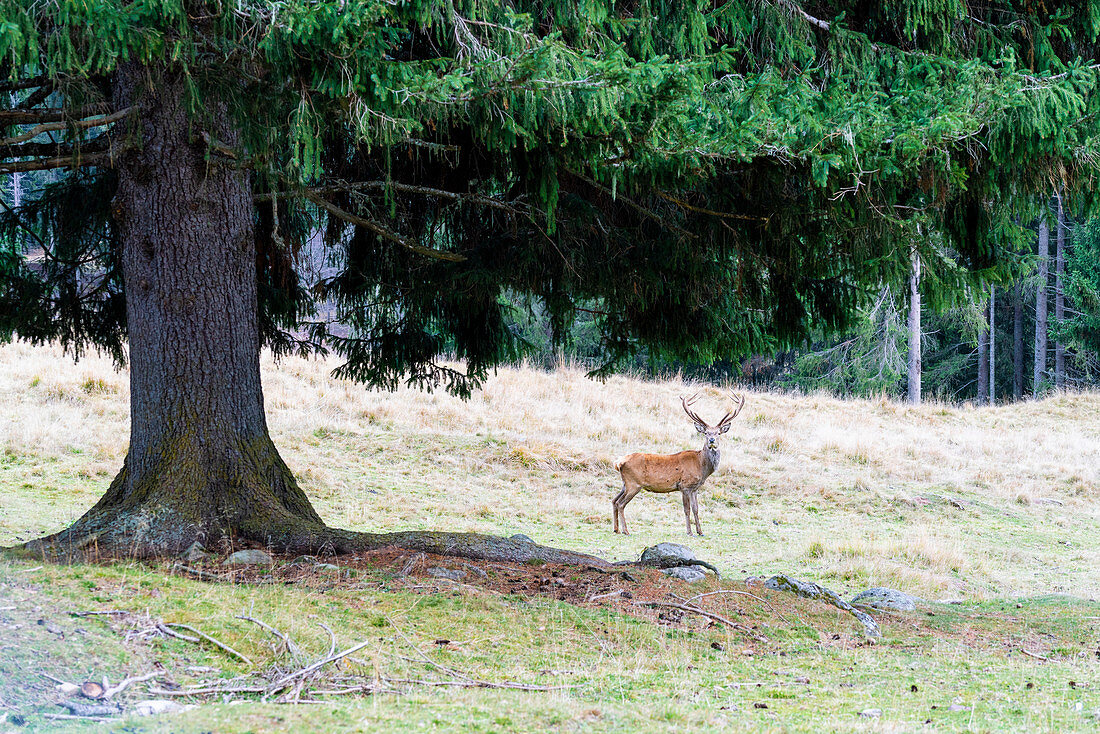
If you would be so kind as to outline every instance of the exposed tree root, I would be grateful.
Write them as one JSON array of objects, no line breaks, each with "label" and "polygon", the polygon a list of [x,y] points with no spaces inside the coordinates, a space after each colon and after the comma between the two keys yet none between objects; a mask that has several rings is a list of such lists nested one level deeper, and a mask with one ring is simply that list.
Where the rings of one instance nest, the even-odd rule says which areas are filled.
[{"label": "exposed tree root", "polygon": [[579,565],[608,569],[612,567],[609,562],[592,555],[544,546],[525,541],[476,533],[430,531],[412,531],[388,533],[364,533],[331,528],[311,521],[291,518],[283,513],[267,522],[252,517],[251,528],[204,529],[187,522],[174,521],[170,512],[108,512],[84,517],[62,532],[9,549],[16,553],[49,561],[68,562],[111,559],[151,559],[176,557],[196,541],[207,545],[212,537],[226,549],[243,546],[261,546],[276,552],[292,554],[345,555],[391,547],[412,551],[484,561],[516,563],[540,562]]}]

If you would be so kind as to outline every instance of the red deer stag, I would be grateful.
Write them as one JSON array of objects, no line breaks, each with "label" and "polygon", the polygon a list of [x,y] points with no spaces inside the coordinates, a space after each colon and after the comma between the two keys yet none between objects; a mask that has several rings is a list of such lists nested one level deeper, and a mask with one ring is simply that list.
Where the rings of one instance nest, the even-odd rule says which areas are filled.
[{"label": "red deer stag", "polygon": [[624,511],[626,505],[642,490],[658,493],[681,491],[688,535],[692,534],[691,513],[694,513],[696,532],[702,537],[696,491],[719,466],[720,454],[717,443],[720,435],[728,431],[732,421],[744,407],[745,399],[738,395],[731,395],[736,407],[725,415],[716,425],[710,426],[690,408],[698,397],[697,393],[689,398],[681,397],[683,408],[705,440],[703,449],[695,451],[686,451],[669,455],[638,453],[629,454],[616,461],[615,466],[622,476],[623,488],[613,501],[613,514],[614,532],[628,534]]}]

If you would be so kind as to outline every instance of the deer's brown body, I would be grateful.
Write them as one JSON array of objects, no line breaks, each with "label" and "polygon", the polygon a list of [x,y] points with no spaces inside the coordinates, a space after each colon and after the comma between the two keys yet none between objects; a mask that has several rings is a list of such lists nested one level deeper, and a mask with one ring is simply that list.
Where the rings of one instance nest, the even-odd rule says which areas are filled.
[{"label": "deer's brown body", "polygon": [[694,515],[696,533],[702,535],[698,511],[697,490],[718,467],[721,459],[717,443],[718,436],[729,430],[730,423],[743,407],[745,399],[736,397],[737,407],[712,428],[689,409],[696,396],[689,399],[680,398],[685,411],[705,438],[704,448],[697,451],[685,451],[669,455],[641,453],[633,453],[619,459],[615,465],[623,480],[623,488],[613,501],[613,531],[628,534],[624,511],[626,505],[642,490],[657,493],[681,492],[688,535],[692,534],[691,520]]}]

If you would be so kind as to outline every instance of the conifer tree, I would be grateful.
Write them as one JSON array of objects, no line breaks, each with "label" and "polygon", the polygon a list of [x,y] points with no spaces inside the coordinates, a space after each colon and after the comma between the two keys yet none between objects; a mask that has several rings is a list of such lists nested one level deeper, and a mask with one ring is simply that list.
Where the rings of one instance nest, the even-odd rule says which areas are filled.
[{"label": "conifer tree", "polygon": [[[884,286],[903,287],[910,270],[914,216],[959,256],[950,267],[921,251],[930,306],[1014,268],[1023,234],[1014,219],[1034,215],[1036,196],[1055,179],[1087,214],[1100,114],[1094,46],[1100,27],[1100,2],[1048,3],[891,0],[884,3],[739,0],[711,5],[668,3],[327,0],[268,2],[73,0],[0,2],[0,174],[60,169],[61,180],[29,195],[0,221],[0,337],[59,341],[77,356],[90,346],[130,357],[132,444],[121,472],[94,509],[42,546],[155,556],[227,538],[264,542],[283,551],[348,550],[386,544],[495,557],[578,558],[510,541],[444,533],[355,534],[324,526],[267,436],[258,366],[259,351],[335,352],[345,360],[337,374],[384,388],[408,383],[466,393],[519,347],[503,320],[504,292],[536,295],[561,335],[579,303],[599,302],[604,375],[640,347],[701,362],[794,343],[812,329],[840,329]],[[322,229],[337,273],[316,284],[302,279],[299,254],[308,235]],[[316,310],[322,299],[351,333],[335,332]],[[463,361],[464,372],[437,361],[445,352]]]}]

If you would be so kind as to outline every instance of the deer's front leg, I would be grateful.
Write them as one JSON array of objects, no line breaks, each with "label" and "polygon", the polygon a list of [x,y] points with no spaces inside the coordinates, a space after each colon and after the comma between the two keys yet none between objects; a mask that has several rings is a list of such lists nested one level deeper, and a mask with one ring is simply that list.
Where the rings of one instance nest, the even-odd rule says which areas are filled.
[{"label": "deer's front leg", "polygon": [[687,530],[687,535],[692,536],[691,515],[691,510],[693,491],[686,488],[681,490]]},{"label": "deer's front leg", "polygon": [[700,524],[697,492],[693,490],[691,493],[691,506],[694,517],[697,535],[701,536],[703,535]]}]

